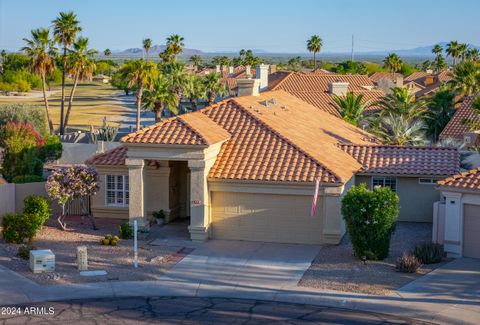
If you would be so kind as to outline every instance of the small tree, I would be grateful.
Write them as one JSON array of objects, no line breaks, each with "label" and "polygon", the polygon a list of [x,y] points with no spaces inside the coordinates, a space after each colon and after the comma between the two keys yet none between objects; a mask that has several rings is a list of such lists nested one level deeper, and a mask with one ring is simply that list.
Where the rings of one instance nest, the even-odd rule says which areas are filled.
[{"label": "small tree", "polygon": [[357,257],[375,260],[380,260],[386,258],[389,252],[390,239],[399,210],[398,205],[399,200],[397,194],[392,191],[389,187],[377,187],[373,190],[368,190],[364,183],[359,186],[353,186],[347,193],[342,201],[342,211],[352,243],[354,251]]},{"label": "small tree", "polygon": [[[65,207],[67,203],[75,199],[89,197],[96,194],[99,188],[98,185],[98,175],[95,169],[81,166],[73,166],[75,167],[57,169],[49,176],[46,185],[46,190],[51,199],[58,201],[62,208],[62,213],[57,220],[63,230],[67,230],[66,224],[64,220],[66,216],[65,211]],[[83,200],[81,200],[83,214],[89,216],[95,230],[96,228],[93,218],[87,210]]]}]

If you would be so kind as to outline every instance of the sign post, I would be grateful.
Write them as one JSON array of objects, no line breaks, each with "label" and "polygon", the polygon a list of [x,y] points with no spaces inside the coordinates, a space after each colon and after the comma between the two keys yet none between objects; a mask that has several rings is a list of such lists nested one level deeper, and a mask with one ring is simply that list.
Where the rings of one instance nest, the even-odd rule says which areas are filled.
[{"label": "sign post", "polygon": [[138,237],[138,225],[137,220],[134,220],[134,268],[138,268],[138,245],[137,241]]}]

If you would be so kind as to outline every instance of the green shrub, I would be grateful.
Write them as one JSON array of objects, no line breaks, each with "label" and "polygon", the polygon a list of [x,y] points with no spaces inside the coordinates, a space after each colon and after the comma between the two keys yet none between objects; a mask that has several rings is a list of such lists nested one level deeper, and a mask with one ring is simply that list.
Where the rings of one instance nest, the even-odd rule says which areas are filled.
[{"label": "green shrub", "polygon": [[23,259],[28,260],[30,256],[30,251],[35,249],[37,248],[31,245],[20,245],[18,249],[18,255]]},{"label": "green shrub", "polygon": [[44,181],[44,178],[42,176],[36,175],[21,175],[13,177],[12,182],[15,183],[19,184],[36,182],[40,182]]},{"label": "green shrub", "polygon": [[0,128],[2,128],[7,122],[11,121],[27,123],[32,123],[35,129],[42,135],[48,135],[46,116],[45,115],[45,109],[42,107],[29,104],[14,103],[12,104],[8,104],[0,105]]},{"label": "green shrub", "polygon": [[406,273],[415,273],[421,265],[421,262],[414,255],[409,252],[404,252],[401,257],[399,257],[396,261],[396,267],[397,271],[403,272]]},{"label": "green shrub", "polygon": [[24,200],[24,206],[23,213],[28,214],[36,215],[39,223],[37,226],[39,230],[43,225],[50,217],[52,212],[49,206],[48,200],[43,197],[35,195],[29,195]]},{"label": "green shrub", "polygon": [[6,242],[19,244],[24,243],[26,239],[30,244],[37,233],[35,232],[39,229],[38,225],[41,223],[37,215],[27,214],[21,213],[23,214],[4,214],[2,222],[2,234]]},{"label": "green shrub", "polygon": [[395,223],[399,211],[398,206],[398,196],[387,187],[378,187],[373,190],[368,190],[364,183],[359,186],[353,186],[347,193],[342,201],[342,213],[346,222],[348,230],[356,256],[359,258],[364,258],[374,260],[380,260],[386,258],[389,253],[390,239]]},{"label": "green shrub", "polygon": [[414,250],[414,255],[424,264],[430,264],[437,263],[441,262],[444,252],[443,245],[428,242],[416,246]]},{"label": "green shrub", "polygon": [[120,238],[125,239],[132,239],[133,237],[133,231],[131,225],[127,222],[123,223],[119,226],[119,234]]}]

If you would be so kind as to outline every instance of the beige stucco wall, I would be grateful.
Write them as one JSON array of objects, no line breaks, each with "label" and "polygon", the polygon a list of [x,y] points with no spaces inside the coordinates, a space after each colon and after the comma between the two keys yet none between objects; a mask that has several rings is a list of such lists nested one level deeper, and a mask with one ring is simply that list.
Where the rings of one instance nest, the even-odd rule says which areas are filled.
[{"label": "beige stucco wall", "polygon": [[[419,184],[418,177],[397,177],[397,192],[400,202],[399,204],[400,208],[399,221],[424,222],[432,222],[433,214],[433,203],[440,199],[440,192],[431,184]],[[356,178],[355,184],[358,185],[365,182],[370,190],[372,181],[372,176],[357,175]]]},{"label": "beige stucco wall", "polygon": [[51,200],[50,199],[46,191],[45,186],[46,182],[34,182],[36,183],[15,184],[14,189],[15,187],[15,212],[20,214],[23,210],[23,206],[24,206],[23,202],[26,197],[32,195],[36,195],[41,196],[49,200],[53,215],[60,213],[61,209],[59,205]]}]

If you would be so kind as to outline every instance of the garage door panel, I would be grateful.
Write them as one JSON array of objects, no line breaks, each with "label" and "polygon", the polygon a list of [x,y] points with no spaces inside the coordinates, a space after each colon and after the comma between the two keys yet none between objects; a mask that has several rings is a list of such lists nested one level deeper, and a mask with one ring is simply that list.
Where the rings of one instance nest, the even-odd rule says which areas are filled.
[{"label": "garage door panel", "polygon": [[466,204],[464,207],[464,225],[463,248],[463,256],[467,257],[480,258],[480,206],[476,205],[472,205]]},{"label": "garage door panel", "polygon": [[[317,244],[321,243],[323,219],[319,216],[310,217],[311,196],[278,195],[268,194],[213,192],[212,197],[213,212],[212,217],[212,234],[214,238],[223,239],[280,242],[290,243],[288,242]],[[318,199],[318,211],[322,211],[321,198]]]}]

